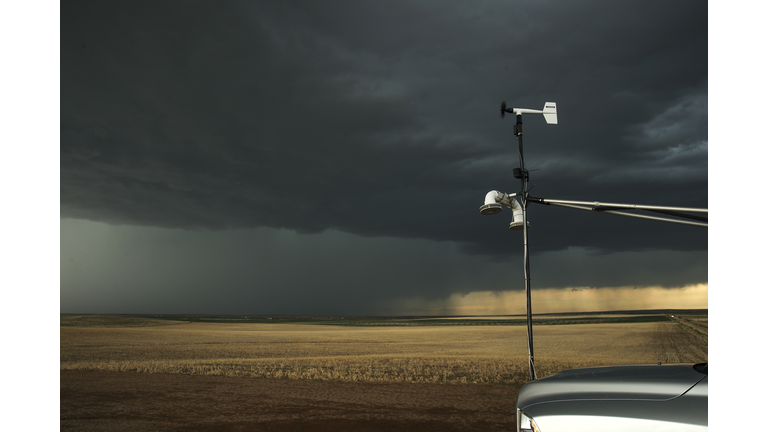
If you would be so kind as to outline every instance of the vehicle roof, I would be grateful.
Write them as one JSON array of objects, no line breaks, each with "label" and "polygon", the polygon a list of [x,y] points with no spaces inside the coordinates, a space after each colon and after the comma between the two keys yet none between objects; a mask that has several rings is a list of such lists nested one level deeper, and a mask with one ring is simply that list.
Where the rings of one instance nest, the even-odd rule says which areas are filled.
[{"label": "vehicle roof", "polygon": [[706,376],[706,369],[691,363],[684,364],[669,364],[606,366],[566,370],[545,378],[534,381],[525,385],[518,396],[517,406],[521,409],[537,404],[573,400],[646,400],[660,401],[672,399],[683,394]]}]

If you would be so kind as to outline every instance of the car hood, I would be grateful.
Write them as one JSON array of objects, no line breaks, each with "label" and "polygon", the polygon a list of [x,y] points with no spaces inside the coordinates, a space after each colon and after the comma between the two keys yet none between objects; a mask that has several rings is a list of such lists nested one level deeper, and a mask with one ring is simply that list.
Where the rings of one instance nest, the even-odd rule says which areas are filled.
[{"label": "car hood", "polygon": [[694,369],[694,364],[675,364],[671,365],[632,365],[595,367],[566,370],[545,378],[526,384],[519,393],[517,405],[520,410],[536,404],[560,401],[595,400],[654,400],[659,401],[672,399],[683,394],[707,375]]}]

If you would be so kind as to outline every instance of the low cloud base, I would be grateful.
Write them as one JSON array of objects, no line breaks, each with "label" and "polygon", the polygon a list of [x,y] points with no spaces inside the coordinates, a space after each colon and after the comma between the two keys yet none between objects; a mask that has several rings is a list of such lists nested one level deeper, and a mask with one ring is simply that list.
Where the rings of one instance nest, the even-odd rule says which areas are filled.
[{"label": "low cloud base", "polygon": [[[677,288],[649,287],[625,287],[603,288],[577,287],[533,290],[532,297],[533,314],[658,309],[708,309],[708,284],[697,284]],[[390,313],[397,315],[513,315],[526,313],[526,299],[524,291],[478,291],[465,294],[455,293],[446,298],[437,300],[427,300],[419,297],[400,299],[392,303]]]}]

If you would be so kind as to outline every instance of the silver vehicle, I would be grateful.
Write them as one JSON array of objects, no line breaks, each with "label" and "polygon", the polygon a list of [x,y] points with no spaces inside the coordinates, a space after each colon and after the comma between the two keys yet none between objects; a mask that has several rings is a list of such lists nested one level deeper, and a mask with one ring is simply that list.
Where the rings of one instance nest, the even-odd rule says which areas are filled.
[{"label": "silver vehicle", "polygon": [[707,363],[695,364],[666,364],[593,367],[568,370],[526,384],[519,393],[517,404],[517,432],[595,431],[618,431],[625,432],[644,431],[708,431],[708,412]]}]

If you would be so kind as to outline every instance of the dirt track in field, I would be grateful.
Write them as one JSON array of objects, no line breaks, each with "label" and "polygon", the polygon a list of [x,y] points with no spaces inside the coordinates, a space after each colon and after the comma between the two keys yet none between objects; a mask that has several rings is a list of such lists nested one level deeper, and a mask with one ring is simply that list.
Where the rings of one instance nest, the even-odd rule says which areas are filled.
[{"label": "dirt track in field", "polygon": [[489,384],[436,384],[345,382],[234,378],[225,377],[79,371],[60,371],[60,430],[95,431],[338,431],[514,431],[514,407],[520,387]]}]

